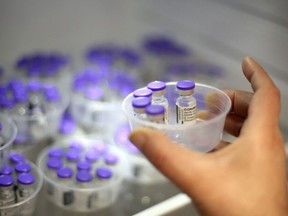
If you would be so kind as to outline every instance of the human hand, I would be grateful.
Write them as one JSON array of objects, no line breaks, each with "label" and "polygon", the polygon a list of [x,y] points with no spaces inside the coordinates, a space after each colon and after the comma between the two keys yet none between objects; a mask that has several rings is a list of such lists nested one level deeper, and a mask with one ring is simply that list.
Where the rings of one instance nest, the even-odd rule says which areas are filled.
[{"label": "human hand", "polygon": [[246,57],[242,63],[243,73],[252,86],[254,93],[234,90],[226,91],[232,102],[232,108],[226,119],[225,126],[226,131],[237,137],[235,141],[221,149],[207,154],[192,151],[170,141],[164,135],[158,131],[146,128],[136,129],[131,132],[130,139],[152,163],[156,167],[182,190],[190,196],[200,213],[204,215],[219,215],[223,216],[250,215],[257,216],[288,215],[288,197],[286,180],[285,155],[284,143],[279,127],[280,99],[280,92],[263,68],[250,57]]}]

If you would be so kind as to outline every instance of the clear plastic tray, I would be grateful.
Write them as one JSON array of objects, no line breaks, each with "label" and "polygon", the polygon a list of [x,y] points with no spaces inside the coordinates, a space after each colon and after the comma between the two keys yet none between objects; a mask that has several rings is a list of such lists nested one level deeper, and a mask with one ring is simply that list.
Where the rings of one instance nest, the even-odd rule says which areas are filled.
[{"label": "clear plastic tray", "polygon": [[221,139],[226,116],[231,107],[231,103],[230,99],[226,93],[214,87],[208,85],[197,83],[196,84],[194,92],[194,96],[197,102],[197,119],[195,124],[176,124],[176,107],[175,105],[178,95],[176,91],[176,82],[170,82],[166,84],[166,91],[165,96],[169,103],[169,124],[159,124],[140,119],[134,116],[133,108],[131,104],[133,97],[133,93],[130,94],[123,100],[122,107],[130,123],[132,129],[139,127],[147,127],[159,130],[160,131],[173,141],[190,149],[202,152],[207,152],[215,148]]},{"label": "clear plastic tray", "polygon": [[[56,172],[47,168],[46,163],[49,157],[47,152],[51,149],[61,149],[65,152],[72,148],[69,147],[72,141],[80,142],[84,148],[81,151],[81,160],[85,160],[83,155],[88,152],[96,145],[103,142],[103,140],[90,138],[73,137],[68,139],[62,140],[55,143],[50,147],[43,150],[38,158],[38,165],[43,173],[45,185],[45,194],[51,202],[60,207],[67,210],[77,212],[93,212],[111,206],[116,200],[120,192],[122,183],[125,175],[130,171],[129,166],[122,152],[114,146],[110,145],[105,145],[108,151],[101,153],[101,158],[97,162],[92,164],[92,171],[89,172],[93,175],[93,180],[86,184],[80,184],[75,180],[76,166],[75,164],[67,162],[67,160],[63,160],[65,167],[71,167],[74,172],[72,179],[69,183],[60,182],[57,178]],[[112,178],[106,181],[100,181],[95,178],[95,169],[98,167],[105,167],[105,166],[110,168],[113,172]],[[102,158],[107,152],[116,154],[119,158],[118,163],[114,165],[105,165],[103,158]]]}]

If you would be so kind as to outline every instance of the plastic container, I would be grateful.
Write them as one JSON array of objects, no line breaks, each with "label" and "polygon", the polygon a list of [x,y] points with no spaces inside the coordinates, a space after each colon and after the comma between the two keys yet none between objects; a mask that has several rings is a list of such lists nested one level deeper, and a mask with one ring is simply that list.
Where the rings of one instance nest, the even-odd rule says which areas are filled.
[{"label": "plastic container", "polygon": [[[22,201],[15,203],[11,205],[4,206],[0,206],[0,213],[1,215],[18,216],[29,216],[33,215],[33,213],[36,207],[37,201],[37,197],[43,184],[43,179],[42,174],[37,166],[36,167],[33,163],[29,162],[32,168],[30,172],[30,173],[34,175],[35,178],[33,179],[34,181],[32,188],[31,188],[33,192],[28,197],[22,198]],[[27,179],[22,179],[22,184],[25,181],[27,181]],[[14,181],[17,185],[17,178],[16,177]]]},{"label": "plastic container", "polygon": [[159,124],[139,119],[133,115],[133,108],[131,104],[133,97],[133,93],[130,94],[123,100],[122,107],[130,123],[132,129],[139,127],[147,127],[159,130],[160,131],[173,141],[190,149],[202,152],[207,152],[215,148],[221,139],[226,116],[231,107],[231,101],[227,94],[217,88],[204,84],[196,83],[194,96],[197,102],[197,118],[194,124],[177,125],[176,120],[176,107],[175,105],[178,95],[176,91],[176,82],[166,83],[166,91],[165,96],[169,103],[169,124]]},{"label": "plastic container", "polygon": [[33,163],[35,160],[35,156],[38,152],[41,149],[45,146],[51,137],[57,134],[58,127],[61,117],[68,105],[69,101],[69,95],[60,90],[57,86],[51,83],[49,84],[36,81],[26,83],[19,79],[11,79],[5,84],[8,86],[3,94],[1,94],[1,102],[7,102],[7,99],[11,99],[14,102],[19,102],[17,103],[11,103],[9,109],[5,103],[4,104],[3,112],[11,118],[15,123],[17,127],[17,135],[13,142],[13,150],[24,153]]},{"label": "plastic container", "polygon": [[[123,179],[126,174],[129,175],[129,166],[122,152],[117,148],[106,143],[100,139],[84,138],[77,137],[59,141],[52,146],[43,150],[38,158],[38,165],[43,172],[45,184],[45,193],[50,200],[56,205],[67,210],[77,212],[93,212],[111,206],[116,200],[120,192]],[[62,168],[52,169],[47,168],[47,160],[63,160]],[[74,170],[72,176],[66,178],[61,174],[63,167]],[[70,160],[71,152],[75,155],[77,151],[78,153],[77,161]]]},{"label": "plastic container", "polygon": [[8,117],[1,114],[0,117],[0,166],[6,163],[8,158],[8,155],[10,151],[12,144],[16,136],[17,132],[17,128],[15,123]]}]

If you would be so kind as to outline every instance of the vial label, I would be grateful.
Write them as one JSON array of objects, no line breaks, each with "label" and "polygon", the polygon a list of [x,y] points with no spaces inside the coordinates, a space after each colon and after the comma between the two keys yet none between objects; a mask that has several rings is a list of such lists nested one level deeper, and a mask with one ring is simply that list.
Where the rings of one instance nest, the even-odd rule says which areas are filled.
[{"label": "vial label", "polygon": [[169,124],[169,105],[167,104],[165,104],[165,108],[164,121],[166,124]]},{"label": "vial label", "polygon": [[176,105],[176,109],[177,123],[182,124],[189,122],[192,122],[196,120],[196,106],[192,107],[182,107],[178,105]]}]

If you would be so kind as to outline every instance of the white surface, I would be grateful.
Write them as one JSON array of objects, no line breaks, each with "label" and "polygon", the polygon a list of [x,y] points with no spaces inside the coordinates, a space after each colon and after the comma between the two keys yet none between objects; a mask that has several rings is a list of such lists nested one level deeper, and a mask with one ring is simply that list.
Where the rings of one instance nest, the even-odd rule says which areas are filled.
[{"label": "white surface", "polygon": [[179,194],[175,196],[166,200],[165,201],[158,204],[141,212],[134,215],[132,216],[157,216],[166,215],[178,209],[182,208],[191,203],[191,200],[187,195],[183,194]]}]

